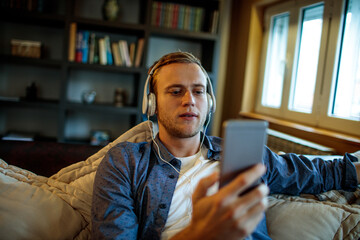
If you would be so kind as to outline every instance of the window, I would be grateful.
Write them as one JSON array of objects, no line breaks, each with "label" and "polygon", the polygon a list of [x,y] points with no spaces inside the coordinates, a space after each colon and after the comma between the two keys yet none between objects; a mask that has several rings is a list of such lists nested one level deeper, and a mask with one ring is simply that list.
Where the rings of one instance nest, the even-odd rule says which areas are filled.
[{"label": "window", "polygon": [[262,64],[259,82],[261,86],[256,103],[256,112],[317,127],[326,128],[354,135],[360,136],[360,37],[360,1],[356,0],[306,0],[302,1],[291,1],[267,8],[265,12],[265,29],[262,56]]}]

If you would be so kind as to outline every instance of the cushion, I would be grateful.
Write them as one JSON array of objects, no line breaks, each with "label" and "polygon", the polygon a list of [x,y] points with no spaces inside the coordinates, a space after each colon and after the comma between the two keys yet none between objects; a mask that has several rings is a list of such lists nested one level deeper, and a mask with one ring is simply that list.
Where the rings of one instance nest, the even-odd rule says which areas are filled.
[{"label": "cushion", "polygon": [[64,190],[68,187],[60,183],[55,183],[47,178],[35,174],[17,167],[9,165],[0,158],[0,235],[4,239],[72,239],[78,235],[87,224],[80,211],[73,209],[80,205],[74,194],[69,194]]},{"label": "cushion", "polygon": [[[312,195],[293,196],[279,195],[274,195],[269,197],[269,208],[266,213],[267,219],[267,223],[269,234],[273,239],[358,239],[360,235],[360,190],[358,189],[353,193],[341,191],[331,191],[323,193],[316,197]],[[320,201],[317,199],[328,200],[326,201]]]}]

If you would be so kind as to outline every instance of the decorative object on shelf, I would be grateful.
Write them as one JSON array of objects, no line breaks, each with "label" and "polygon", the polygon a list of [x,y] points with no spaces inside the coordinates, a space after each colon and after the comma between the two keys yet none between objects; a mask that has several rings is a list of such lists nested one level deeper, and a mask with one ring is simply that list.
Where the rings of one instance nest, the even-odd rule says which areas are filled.
[{"label": "decorative object on shelf", "polygon": [[90,144],[93,145],[97,145],[104,146],[108,144],[110,139],[110,131],[106,130],[93,130],[91,133],[91,137]]},{"label": "decorative object on shelf", "polygon": [[126,105],[126,92],[125,90],[121,88],[117,88],[115,91],[114,98],[114,105],[117,107],[121,107],[125,105]]},{"label": "decorative object on shelf", "polygon": [[115,20],[118,18],[119,9],[119,5],[117,1],[118,0],[104,0],[102,9],[103,17],[104,20],[114,21]]},{"label": "decorative object on shelf", "polygon": [[37,99],[37,87],[35,83],[36,82],[32,82],[31,85],[27,86],[26,89],[26,98],[25,96],[26,100],[28,100],[33,101]]},{"label": "decorative object on shelf", "polygon": [[95,100],[96,95],[96,91],[92,90],[90,91],[84,91],[82,95],[82,99],[83,103],[90,104],[92,104]]},{"label": "decorative object on shelf", "polygon": [[16,39],[12,39],[11,42],[11,53],[13,56],[17,56],[35,58],[40,58],[41,56],[41,50],[42,46],[41,42],[36,41],[20,40]]}]

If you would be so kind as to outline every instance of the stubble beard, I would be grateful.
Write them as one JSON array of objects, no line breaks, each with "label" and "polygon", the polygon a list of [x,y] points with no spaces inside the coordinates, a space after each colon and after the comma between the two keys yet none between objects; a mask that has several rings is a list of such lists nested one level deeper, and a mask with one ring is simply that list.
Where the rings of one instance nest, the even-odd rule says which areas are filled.
[{"label": "stubble beard", "polygon": [[161,111],[158,111],[157,118],[158,118],[158,122],[162,124],[168,133],[173,136],[179,138],[190,138],[196,136],[202,129],[206,119],[205,115],[201,117],[199,124],[194,130],[189,132],[184,130],[177,126],[176,122],[168,116],[166,114],[162,114]]}]

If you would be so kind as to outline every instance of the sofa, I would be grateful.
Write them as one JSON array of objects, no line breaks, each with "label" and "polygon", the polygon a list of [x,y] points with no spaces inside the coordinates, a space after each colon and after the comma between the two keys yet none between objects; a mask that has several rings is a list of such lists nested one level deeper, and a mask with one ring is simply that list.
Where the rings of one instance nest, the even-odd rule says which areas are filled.
[{"label": "sofa", "polygon": [[[50,145],[51,149],[47,148],[44,143],[33,142],[34,146],[27,151],[28,158],[34,158],[31,149],[36,149],[38,160],[35,164],[41,166],[41,170],[33,167],[31,163],[21,165],[20,160],[27,162],[26,157],[14,160],[7,152],[16,152],[16,147],[9,147],[9,151],[0,147],[0,233],[1,239],[91,239],[91,207],[93,182],[97,167],[107,151],[113,146],[122,141],[136,142],[141,141],[151,141],[151,132],[148,126],[149,122],[144,122],[131,129],[103,148],[86,148],[79,145],[64,145],[55,147]],[[269,196],[270,206],[266,213],[269,234],[274,239],[358,239],[360,235],[360,191],[358,188],[355,192],[331,191],[317,195],[305,195],[297,196],[275,195]],[[22,144],[18,142],[18,149],[24,151]],[[60,150],[58,154],[54,154],[53,147]],[[42,149],[34,145],[43,144]],[[153,126],[153,133],[157,131]],[[39,155],[39,151],[45,153]],[[85,154],[89,154],[87,159]]]}]

